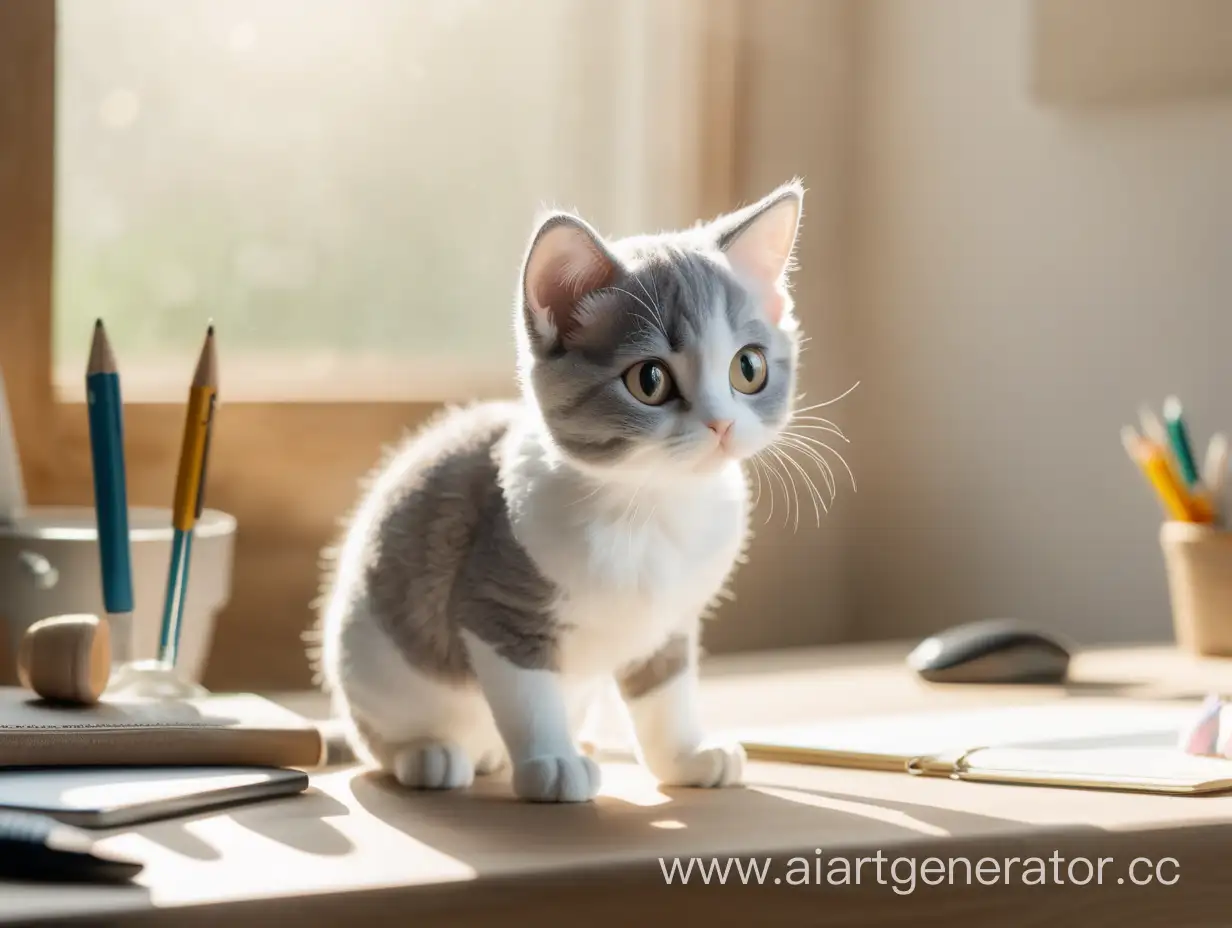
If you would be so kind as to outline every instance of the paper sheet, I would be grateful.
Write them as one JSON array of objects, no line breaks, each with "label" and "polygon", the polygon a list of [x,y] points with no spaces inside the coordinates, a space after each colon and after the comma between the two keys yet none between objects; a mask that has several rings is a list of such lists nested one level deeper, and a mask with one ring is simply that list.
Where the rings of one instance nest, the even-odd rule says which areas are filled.
[{"label": "paper sheet", "polygon": [[1179,731],[1191,719],[1195,706],[1185,703],[1164,706],[1111,700],[1072,700],[1063,704],[999,707],[977,710],[945,710],[881,715],[800,725],[759,727],[728,732],[728,736],[747,743],[901,757],[911,757],[984,746],[1028,749],[1175,748]]}]

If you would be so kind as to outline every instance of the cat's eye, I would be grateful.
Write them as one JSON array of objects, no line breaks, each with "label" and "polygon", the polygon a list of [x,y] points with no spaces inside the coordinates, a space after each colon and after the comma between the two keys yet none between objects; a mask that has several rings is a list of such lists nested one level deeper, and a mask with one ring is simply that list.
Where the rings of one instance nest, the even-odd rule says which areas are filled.
[{"label": "cat's eye", "polygon": [[755,394],[761,391],[766,385],[768,373],[766,359],[761,350],[748,345],[735,355],[730,366],[729,378],[732,385],[737,391],[746,394]]},{"label": "cat's eye", "polygon": [[661,405],[673,396],[674,386],[671,376],[667,368],[662,362],[655,360],[646,360],[633,365],[624,373],[624,381],[631,394],[642,403],[652,406]]}]

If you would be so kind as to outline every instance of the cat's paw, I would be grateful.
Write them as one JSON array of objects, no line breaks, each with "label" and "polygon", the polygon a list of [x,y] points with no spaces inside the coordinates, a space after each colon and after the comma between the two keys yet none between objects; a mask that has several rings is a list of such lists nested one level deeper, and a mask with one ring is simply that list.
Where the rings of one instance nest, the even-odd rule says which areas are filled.
[{"label": "cat's paw", "polygon": [[405,787],[420,789],[452,789],[468,787],[473,783],[475,771],[471,760],[462,748],[453,743],[434,741],[421,741],[399,748],[393,758],[393,773],[398,782]]},{"label": "cat's paw", "polygon": [[518,763],[513,769],[513,786],[515,794],[522,800],[542,802],[583,802],[591,800],[597,794],[600,783],[600,771],[596,763],[587,756],[574,755],[570,756],[540,756]]},{"label": "cat's paw", "polygon": [[651,765],[651,771],[665,786],[696,787],[709,788],[734,786],[742,783],[746,756],[744,749],[738,743],[699,748],[694,751],[678,754],[667,760]]}]

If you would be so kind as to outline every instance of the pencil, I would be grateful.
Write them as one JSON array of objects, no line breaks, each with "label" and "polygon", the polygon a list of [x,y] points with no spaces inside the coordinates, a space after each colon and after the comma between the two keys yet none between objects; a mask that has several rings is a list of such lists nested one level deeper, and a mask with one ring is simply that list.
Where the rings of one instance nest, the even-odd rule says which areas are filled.
[{"label": "pencil", "polygon": [[1216,497],[1220,495],[1223,489],[1226,479],[1229,457],[1229,445],[1227,437],[1222,433],[1214,433],[1209,442],[1202,477],[1203,483],[1209,493]]},{"label": "pencil", "polygon": [[192,536],[203,507],[206,466],[216,402],[218,381],[214,329],[212,323],[208,328],[190,388],[172,511],[173,540],[160,640],[160,661],[166,666],[174,666],[178,655],[178,647],[191,558]]},{"label": "pencil", "polygon": [[1167,515],[1176,521],[1195,522],[1208,522],[1210,516],[1203,512],[1186,490],[1176,482],[1169,469],[1165,455],[1155,444],[1143,438],[1130,426],[1125,426],[1122,431],[1122,441],[1131,459],[1137,464],[1153,487]]},{"label": "pencil", "polygon": [[1212,503],[1214,519],[1222,525],[1224,521],[1224,490],[1228,470],[1229,456],[1229,445],[1227,437],[1222,433],[1215,433],[1209,441],[1202,474],[1202,482],[1206,495]]},{"label": "pencil", "polygon": [[95,323],[86,373],[86,391],[93,474],[94,497],[104,606],[113,628],[113,641],[120,641],[119,652],[127,657],[127,650],[131,645],[131,614],[133,610],[133,595],[123,430],[123,408],[120,379],[114,354],[101,319]]},{"label": "pencil", "polygon": [[1164,417],[1172,447],[1185,482],[1190,486],[1194,486],[1198,481],[1198,473],[1189,440],[1183,414],[1183,409],[1178,398],[1170,395],[1165,401],[1163,408]]},{"label": "pencil", "polygon": [[26,501],[20,457],[16,441],[16,436],[7,400],[3,372],[0,370],[0,523],[15,521],[25,509]]}]

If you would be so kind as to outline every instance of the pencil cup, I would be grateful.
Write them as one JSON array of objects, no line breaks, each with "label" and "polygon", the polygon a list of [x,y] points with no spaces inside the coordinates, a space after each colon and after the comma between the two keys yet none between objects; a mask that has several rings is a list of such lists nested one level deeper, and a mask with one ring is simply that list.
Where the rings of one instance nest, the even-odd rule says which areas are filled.
[{"label": "pencil cup", "polygon": [[[28,507],[14,522],[0,524],[0,653],[8,649],[0,666],[0,683],[16,683],[16,658],[25,630],[37,621],[53,616],[84,613],[104,616],[95,512],[91,507]],[[188,587],[177,670],[183,678],[198,683],[204,672],[216,616],[230,598],[236,519],[225,513],[206,509],[196,527],[191,577]],[[130,629],[111,628],[111,644],[115,657],[142,660],[157,656],[172,538],[171,513],[167,508],[130,507],[128,516],[135,606]]]},{"label": "pencil cup", "polygon": [[1160,535],[1164,558],[1176,641],[1181,648],[1197,655],[1223,657],[1232,656],[1232,534],[1203,524],[1180,522],[1164,522]]}]

